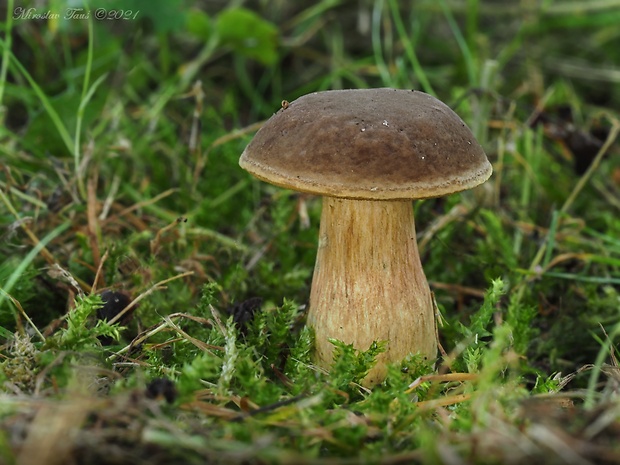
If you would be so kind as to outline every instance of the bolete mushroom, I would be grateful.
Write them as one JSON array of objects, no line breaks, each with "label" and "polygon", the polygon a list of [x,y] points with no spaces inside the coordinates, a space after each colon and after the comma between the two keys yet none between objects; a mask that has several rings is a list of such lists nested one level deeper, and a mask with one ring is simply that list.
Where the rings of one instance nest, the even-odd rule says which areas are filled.
[{"label": "bolete mushroom", "polygon": [[240,166],[261,180],[286,188],[323,196],[319,243],[308,311],[308,324],[315,329],[317,362],[327,368],[333,361],[333,347],[329,338],[340,340],[361,350],[367,350],[373,341],[386,341],[388,345],[364,380],[365,385],[374,385],[385,377],[387,363],[403,360],[408,354],[418,353],[431,360],[437,356],[435,305],[418,254],[411,200],[442,196],[475,187],[490,178],[492,168],[483,150],[463,121],[444,103],[424,92],[382,88],[378,89],[325,91],[309,94],[285,105],[264,124],[241,155]]}]

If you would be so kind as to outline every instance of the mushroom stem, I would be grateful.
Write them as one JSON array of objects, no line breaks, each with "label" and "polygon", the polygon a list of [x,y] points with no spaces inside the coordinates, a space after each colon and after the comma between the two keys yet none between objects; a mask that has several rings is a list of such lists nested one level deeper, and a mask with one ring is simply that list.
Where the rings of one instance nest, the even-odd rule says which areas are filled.
[{"label": "mushroom stem", "polygon": [[437,350],[434,309],[429,287],[421,265],[417,246],[412,206],[410,201],[370,201],[324,197],[320,228],[319,244],[311,291],[308,324],[315,329],[318,364],[328,368],[333,360],[333,347],[328,338],[340,340],[360,350],[367,350],[373,341],[388,341],[386,352],[379,356],[376,363],[364,380],[364,384],[371,386],[382,381],[386,374],[386,363],[403,360],[410,353],[419,353],[429,359],[435,359]]}]

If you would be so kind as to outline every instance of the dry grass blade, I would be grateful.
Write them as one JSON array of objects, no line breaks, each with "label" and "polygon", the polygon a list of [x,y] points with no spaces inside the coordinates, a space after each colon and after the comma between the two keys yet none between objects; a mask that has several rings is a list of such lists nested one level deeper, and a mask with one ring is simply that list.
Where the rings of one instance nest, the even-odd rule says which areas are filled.
[{"label": "dry grass blade", "polygon": [[132,301],[113,318],[109,322],[110,326],[118,321],[133,307],[140,301],[149,295],[157,290],[165,289],[164,284],[185,277],[195,274],[193,271],[189,271],[161,281],[155,284],[150,288],[144,292],[139,295]]},{"label": "dry grass blade", "polygon": [[456,204],[450,211],[434,220],[425,230],[422,234],[418,242],[418,249],[420,254],[422,255],[435,234],[452,222],[464,217],[469,213],[470,209],[462,204]]},{"label": "dry grass blade", "polygon": [[164,320],[169,327],[171,328],[186,340],[193,344],[198,348],[203,351],[210,351],[214,349],[223,349],[220,347],[211,345],[203,342],[191,336],[184,331],[179,327],[168,317],[164,316]]},{"label": "dry grass blade", "polygon": [[[39,245],[40,241],[38,238],[27,225],[27,222],[23,221],[21,217],[14,207],[10,201],[6,196],[2,190],[0,190],[0,197],[7,208],[15,218],[21,228],[26,234],[35,246]],[[41,246],[40,252],[44,259],[51,265],[58,262],[57,261],[45,246]]]},{"label": "dry grass blade", "polygon": [[460,403],[470,400],[473,396],[470,394],[458,394],[454,395],[446,396],[442,398],[425,401],[416,402],[416,406],[422,409],[430,410],[435,409],[439,407],[443,407]]},{"label": "dry grass blade", "polygon": [[[101,254],[99,245],[100,231],[99,222],[97,212],[97,207],[98,203],[96,194],[97,186],[97,175],[95,174],[88,179],[87,184],[87,233],[93,258],[93,264],[96,268],[100,268],[101,258]],[[94,280],[93,285],[95,288],[99,284],[97,280]],[[105,287],[105,283],[101,282],[101,287]],[[101,275],[97,278],[102,279]]]},{"label": "dry grass blade", "polygon": [[[142,332],[131,341],[131,343],[114,354],[107,358],[110,362],[119,356],[127,352],[143,343],[153,336],[171,327],[170,324],[173,319],[182,318],[186,318],[201,324],[212,325],[211,321],[206,319],[182,313],[174,313],[165,318],[163,322]],[[206,349],[217,350],[224,351],[223,347],[202,343]],[[172,329],[179,327],[173,324],[174,328]],[[169,345],[170,341],[164,344]],[[181,339],[186,339],[184,335]]]},{"label": "dry grass blade", "polygon": [[[527,429],[527,433],[533,441],[539,444],[544,448],[549,450],[560,459],[561,463],[569,465],[594,465],[594,463],[584,458],[574,449],[575,441],[573,437],[568,437],[559,431],[555,431],[545,425],[539,424],[533,424]],[[557,459],[550,459],[556,464]]]},{"label": "dry grass blade", "polygon": [[139,202],[131,206],[124,209],[116,215],[110,217],[105,221],[110,221],[118,217],[122,217],[136,210],[158,202],[158,201],[171,195],[179,190],[175,188],[171,188],[150,199]]},{"label": "dry grass blade", "polygon": [[76,435],[93,406],[93,399],[77,399],[73,397],[71,401],[45,404],[38,410],[33,421],[28,428],[28,432],[15,463],[24,465],[31,464],[61,465],[71,462],[71,456]]},{"label": "dry grass blade", "polygon": [[153,256],[157,255],[160,249],[161,245],[161,241],[163,234],[172,229],[183,223],[187,222],[187,219],[183,217],[178,217],[176,220],[164,227],[158,230],[154,239],[151,241],[150,246],[151,253]]},{"label": "dry grass blade", "polygon": [[[75,291],[79,296],[83,297],[85,294],[81,284],[78,281],[70,272],[64,269],[58,264],[54,263],[48,268],[47,273],[50,277],[54,279],[65,283],[70,285]],[[87,291],[90,291],[90,286],[87,286]]]},{"label": "dry grass blade", "polygon": [[206,164],[209,152],[216,147],[234,140],[256,131],[263,125],[265,121],[259,121],[244,128],[238,129],[218,138],[209,146],[205,152],[200,154],[198,161],[197,161],[193,176],[194,189]]},{"label": "dry grass blade", "polygon": [[103,270],[103,266],[109,255],[109,251],[107,249],[104,254],[99,261],[99,262],[91,290],[92,293],[95,293],[98,287],[98,283],[102,275]]},{"label": "dry grass blade", "polygon": [[410,384],[406,393],[410,393],[419,386],[423,383],[428,381],[433,382],[452,382],[456,381],[460,382],[467,381],[474,381],[478,379],[478,375],[474,373],[448,373],[446,374],[435,374],[427,375],[419,377]]},{"label": "dry grass blade", "polygon": [[[8,298],[18,310],[20,315],[26,320],[33,330],[42,341],[45,342],[45,337],[41,333],[25,311],[21,305],[19,301],[9,294],[2,289],[0,289],[0,292]],[[21,328],[21,332],[23,332],[23,328],[20,322],[17,323]]]},{"label": "dry grass blade", "polygon": [[616,140],[620,131],[620,121],[612,118],[612,126],[606,140],[587,170],[579,180],[571,193],[562,206],[560,212],[564,213],[569,210],[577,197],[591,178],[598,168],[602,160]]}]

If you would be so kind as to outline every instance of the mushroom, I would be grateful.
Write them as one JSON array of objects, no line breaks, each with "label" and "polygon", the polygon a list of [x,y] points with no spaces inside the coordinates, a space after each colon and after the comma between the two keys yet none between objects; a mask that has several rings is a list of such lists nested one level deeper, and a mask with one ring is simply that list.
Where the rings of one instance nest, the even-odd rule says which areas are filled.
[{"label": "mushroom", "polygon": [[409,354],[420,354],[430,361],[437,355],[436,322],[433,299],[421,263],[417,247],[412,200],[442,196],[472,188],[486,181],[492,173],[492,168],[483,150],[463,121],[444,103],[424,92],[381,88],[377,89],[324,91],[305,95],[284,106],[265,123],[241,155],[240,166],[259,179],[281,187],[323,196],[318,249],[311,290],[307,322],[314,329],[316,338],[316,361],[327,369],[333,361],[332,338],[366,351],[374,341],[387,341],[386,348],[364,379],[364,384],[371,386],[385,379],[387,363],[401,361]]}]

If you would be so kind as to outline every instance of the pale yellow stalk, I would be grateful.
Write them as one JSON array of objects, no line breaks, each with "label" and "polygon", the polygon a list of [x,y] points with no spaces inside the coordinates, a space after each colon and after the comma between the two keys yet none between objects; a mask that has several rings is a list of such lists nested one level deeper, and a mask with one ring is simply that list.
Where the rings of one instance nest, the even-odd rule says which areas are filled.
[{"label": "pale yellow stalk", "polygon": [[354,200],[324,197],[318,250],[311,292],[308,323],[315,330],[316,338],[317,361],[321,366],[329,367],[333,360],[333,346],[327,339],[338,339],[361,350],[367,350],[373,341],[387,341],[387,351],[379,356],[377,363],[364,380],[364,384],[371,386],[383,380],[386,373],[386,363],[402,361],[408,354],[420,353],[429,360],[435,359],[437,350],[434,308],[430,291],[418,254],[412,204],[407,201],[382,201]]}]

